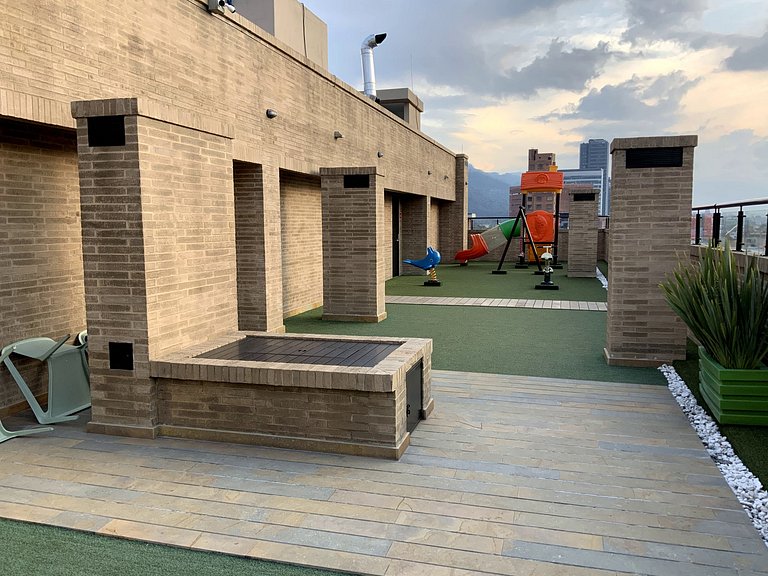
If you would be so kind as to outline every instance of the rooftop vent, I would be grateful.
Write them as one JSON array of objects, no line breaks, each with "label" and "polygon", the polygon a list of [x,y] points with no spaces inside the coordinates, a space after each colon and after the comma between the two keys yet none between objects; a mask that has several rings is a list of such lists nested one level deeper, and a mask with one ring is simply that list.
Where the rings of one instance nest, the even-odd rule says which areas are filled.
[{"label": "rooftop vent", "polygon": [[373,49],[382,43],[385,39],[387,35],[385,32],[380,34],[374,34],[366,37],[361,46],[361,52],[364,86],[364,91],[365,95],[374,100],[376,99],[375,76],[373,53]]}]

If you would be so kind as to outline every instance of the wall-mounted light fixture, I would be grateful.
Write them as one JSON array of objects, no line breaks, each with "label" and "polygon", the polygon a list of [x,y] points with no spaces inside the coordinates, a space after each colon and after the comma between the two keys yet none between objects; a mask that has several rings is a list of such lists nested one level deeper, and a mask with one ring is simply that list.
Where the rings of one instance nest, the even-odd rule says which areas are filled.
[{"label": "wall-mounted light fixture", "polygon": [[273,109],[269,108],[266,110],[266,114],[267,118],[272,119],[276,118],[278,116],[278,112]]},{"label": "wall-mounted light fixture", "polygon": [[342,133],[338,131],[334,131],[333,136],[335,140],[342,139],[343,137]]},{"label": "wall-mounted light fixture", "polygon": [[444,180],[448,180],[449,178],[449,176],[448,175],[444,175]]},{"label": "wall-mounted light fixture", "polygon": [[378,151],[377,153],[377,157],[380,158],[381,158],[385,155],[384,154],[382,151]]},{"label": "wall-mounted light fixture", "polygon": [[212,13],[215,12],[222,14],[227,10],[231,13],[235,13],[236,9],[234,5],[233,0],[208,0],[208,11]]},{"label": "wall-mounted light fixture", "polygon": [[430,175],[432,174],[431,170],[428,170],[427,174]]}]

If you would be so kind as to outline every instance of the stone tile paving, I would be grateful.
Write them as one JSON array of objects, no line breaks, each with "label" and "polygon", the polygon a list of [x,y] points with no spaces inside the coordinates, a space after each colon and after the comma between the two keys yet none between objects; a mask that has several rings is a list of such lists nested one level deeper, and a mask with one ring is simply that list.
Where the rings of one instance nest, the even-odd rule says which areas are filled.
[{"label": "stone tile paving", "polygon": [[607,311],[607,304],[603,302],[594,302],[529,299],[506,299],[472,298],[433,297],[417,296],[386,296],[386,303],[393,304],[434,305],[457,306],[502,307],[513,308],[553,309],[572,310]]},{"label": "stone tile paving", "polygon": [[[664,576],[687,575],[768,575],[768,551],[665,387],[439,371],[434,372],[435,412],[414,431],[410,447],[399,462],[357,457],[168,438],[148,440],[85,434],[86,413],[76,422],[60,424],[49,434],[15,439],[0,445],[0,516],[179,546],[384,576],[401,575],[461,576],[491,574],[548,576],[642,574]],[[23,424],[23,417],[4,419],[8,426]]]}]

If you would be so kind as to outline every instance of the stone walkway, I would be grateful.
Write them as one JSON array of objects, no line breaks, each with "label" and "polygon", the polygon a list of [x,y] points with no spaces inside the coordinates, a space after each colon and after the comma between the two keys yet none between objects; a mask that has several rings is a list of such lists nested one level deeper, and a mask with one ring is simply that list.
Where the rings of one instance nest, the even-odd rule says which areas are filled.
[{"label": "stone walkway", "polygon": [[[19,438],[0,444],[0,516],[168,544],[377,575],[463,576],[487,574],[553,576],[639,574],[665,576],[768,575],[768,551],[668,392],[664,387],[436,371],[434,380],[435,412],[413,434],[411,445],[400,462],[168,438],[153,441],[87,434],[83,429],[87,414],[77,422],[57,425],[53,433]],[[20,423],[19,417],[4,419],[9,428]]]},{"label": "stone walkway", "polygon": [[574,301],[560,300],[516,299],[474,298],[451,297],[396,296],[386,296],[386,304],[411,304],[434,305],[470,306],[516,308],[559,309],[566,310],[607,311],[607,306],[605,302]]}]

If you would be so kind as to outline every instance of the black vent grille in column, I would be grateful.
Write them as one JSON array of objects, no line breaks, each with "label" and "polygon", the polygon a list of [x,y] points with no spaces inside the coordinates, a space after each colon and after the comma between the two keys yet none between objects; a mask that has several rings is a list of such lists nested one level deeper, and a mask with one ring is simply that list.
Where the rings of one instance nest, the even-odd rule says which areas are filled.
[{"label": "black vent grille in column", "polygon": [[100,147],[125,146],[125,125],[123,116],[105,116],[103,117],[91,117],[87,118],[88,130],[88,145],[91,147]]},{"label": "black vent grille in column", "polygon": [[108,342],[109,356],[109,363],[110,369],[117,370],[134,370],[133,349],[133,343],[115,342]]},{"label": "black vent grille in column", "polygon": [[361,175],[344,175],[343,188],[370,188],[370,179],[368,174],[363,174]]},{"label": "black vent grille in column", "polygon": [[596,197],[596,193],[575,193],[572,200],[576,202],[589,201],[594,201]]},{"label": "black vent grille in column", "polygon": [[683,149],[680,147],[660,147],[656,148],[631,148],[626,150],[626,169],[645,168],[682,167],[683,163]]}]

